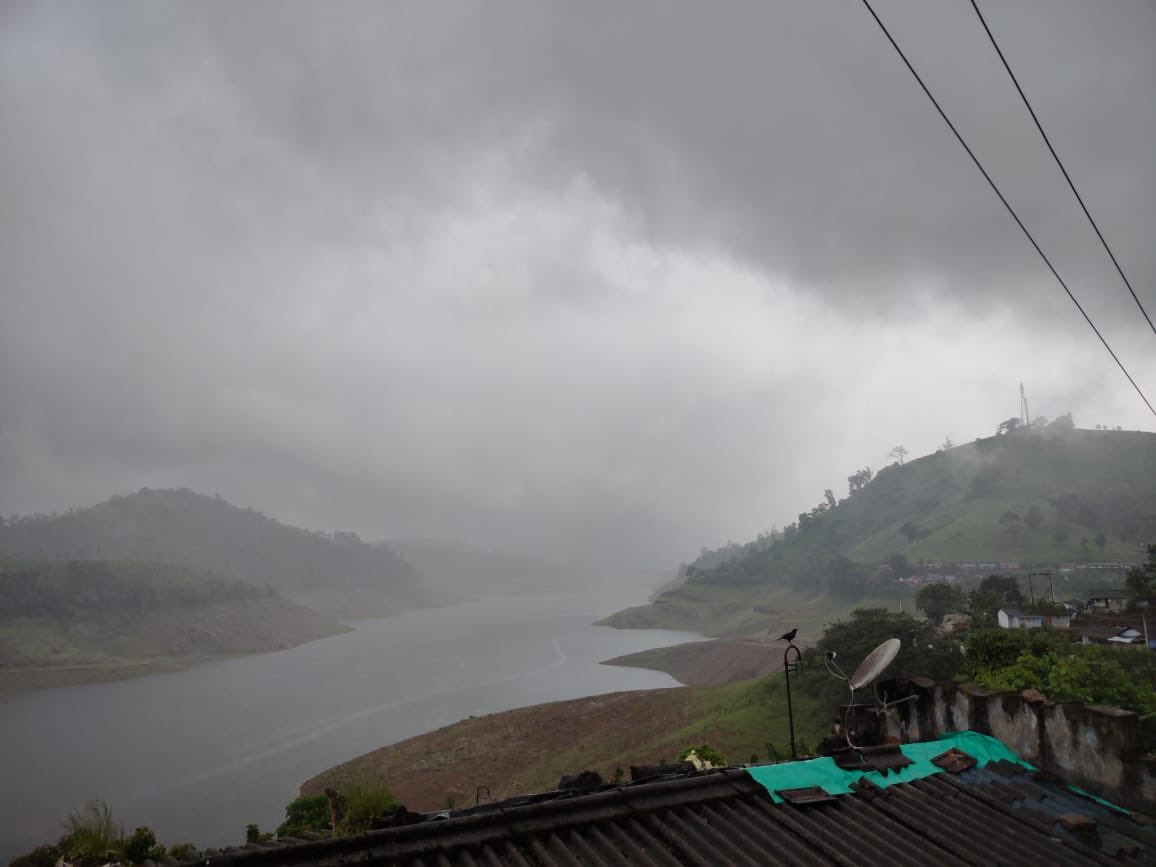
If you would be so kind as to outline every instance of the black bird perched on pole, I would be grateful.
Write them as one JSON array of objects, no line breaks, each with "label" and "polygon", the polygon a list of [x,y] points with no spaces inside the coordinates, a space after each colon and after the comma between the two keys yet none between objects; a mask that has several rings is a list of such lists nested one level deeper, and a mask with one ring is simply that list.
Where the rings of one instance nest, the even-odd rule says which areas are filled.
[{"label": "black bird perched on pole", "polygon": [[785,640],[789,642],[793,641],[797,634],[798,629],[794,628],[780,636],[778,640]]}]

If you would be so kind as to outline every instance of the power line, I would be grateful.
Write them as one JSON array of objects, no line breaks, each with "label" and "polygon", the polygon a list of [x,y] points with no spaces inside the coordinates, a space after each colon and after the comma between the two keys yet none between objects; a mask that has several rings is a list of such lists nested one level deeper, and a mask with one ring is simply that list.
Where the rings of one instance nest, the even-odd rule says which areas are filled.
[{"label": "power line", "polygon": [[1076,187],[1044,129],[1033,108],[980,10],[976,0],[971,0],[971,4],[994,48],[1050,152],[1110,259],[1154,334],[1156,334],[1156,325],[1148,314]]},{"label": "power line", "polygon": [[994,192],[1068,296],[1152,414],[1156,417],[1156,409],[1117,356],[1044,252],[941,106],[873,8],[868,0],[862,0],[864,5],[944,121]]}]

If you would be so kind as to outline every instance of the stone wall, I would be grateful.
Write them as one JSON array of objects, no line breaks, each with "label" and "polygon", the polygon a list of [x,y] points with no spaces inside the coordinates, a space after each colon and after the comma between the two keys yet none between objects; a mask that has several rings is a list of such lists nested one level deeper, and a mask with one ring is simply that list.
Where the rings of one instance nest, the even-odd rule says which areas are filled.
[{"label": "stone wall", "polygon": [[1143,755],[1137,714],[1107,707],[1051,702],[1035,691],[994,693],[975,685],[938,684],[926,678],[905,678],[879,682],[878,691],[889,702],[901,701],[890,706],[887,714],[878,714],[875,705],[855,705],[848,708],[848,726],[861,742],[881,742],[890,736],[904,742],[930,740],[945,732],[972,730],[996,737],[1033,765],[1065,781],[1130,809],[1151,813],[1156,805],[1156,762]]}]

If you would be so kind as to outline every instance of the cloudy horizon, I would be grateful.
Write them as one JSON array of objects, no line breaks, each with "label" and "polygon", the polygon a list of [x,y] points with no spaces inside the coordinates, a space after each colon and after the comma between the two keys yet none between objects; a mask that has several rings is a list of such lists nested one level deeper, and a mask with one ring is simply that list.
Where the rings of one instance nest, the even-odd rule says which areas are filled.
[{"label": "cloudy horizon", "polygon": [[[528,3],[123,3],[8,2],[0,17],[0,513],[65,510],[145,487],[188,487],[305,527],[354,530],[372,540],[421,535],[527,549],[604,572],[667,569],[700,549],[786,524],[861,467],[881,468],[897,443],[915,456],[987,435],[1017,410],[1022,380],[1035,417],[1072,413],[1078,426],[1154,430],[1154,420],[960,149],[859,4]],[[1150,314],[1156,314],[1156,162],[1151,158],[1156,129],[1156,6],[1023,1],[982,8],[1080,190]],[[877,8],[1149,398],[1156,399],[1156,343],[1056,169],[966,3],[890,3]]]}]

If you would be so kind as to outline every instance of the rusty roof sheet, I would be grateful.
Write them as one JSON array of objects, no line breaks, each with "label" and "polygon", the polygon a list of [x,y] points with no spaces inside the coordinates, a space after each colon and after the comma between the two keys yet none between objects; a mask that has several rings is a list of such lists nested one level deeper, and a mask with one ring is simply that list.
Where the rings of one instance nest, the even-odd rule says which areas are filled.
[{"label": "rusty roof sheet", "polygon": [[932,758],[931,762],[949,773],[956,774],[973,767],[977,766],[977,760],[972,756],[954,747]]},{"label": "rusty roof sheet", "polygon": [[[1005,769],[994,763],[953,774],[944,773],[882,788],[864,775],[847,794],[799,803],[773,803],[767,791],[742,769],[708,771],[674,780],[614,787],[588,795],[514,805],[504,801],[449,818],[356,836],[274,848],[227,851],[201,862],[214,867],[334,867],[353,864],[414,866],[423,865],[606,865],[809,865],[813,864],[986,865],[1001,863],[1068,865],[1115,863],[1123,856],[1131,863],[1156,864],[1156,831],[1109,807],[1011,762]],[[1077,812],[1095,822],[1094,830],[1068,831],[1059,817]]]}]

